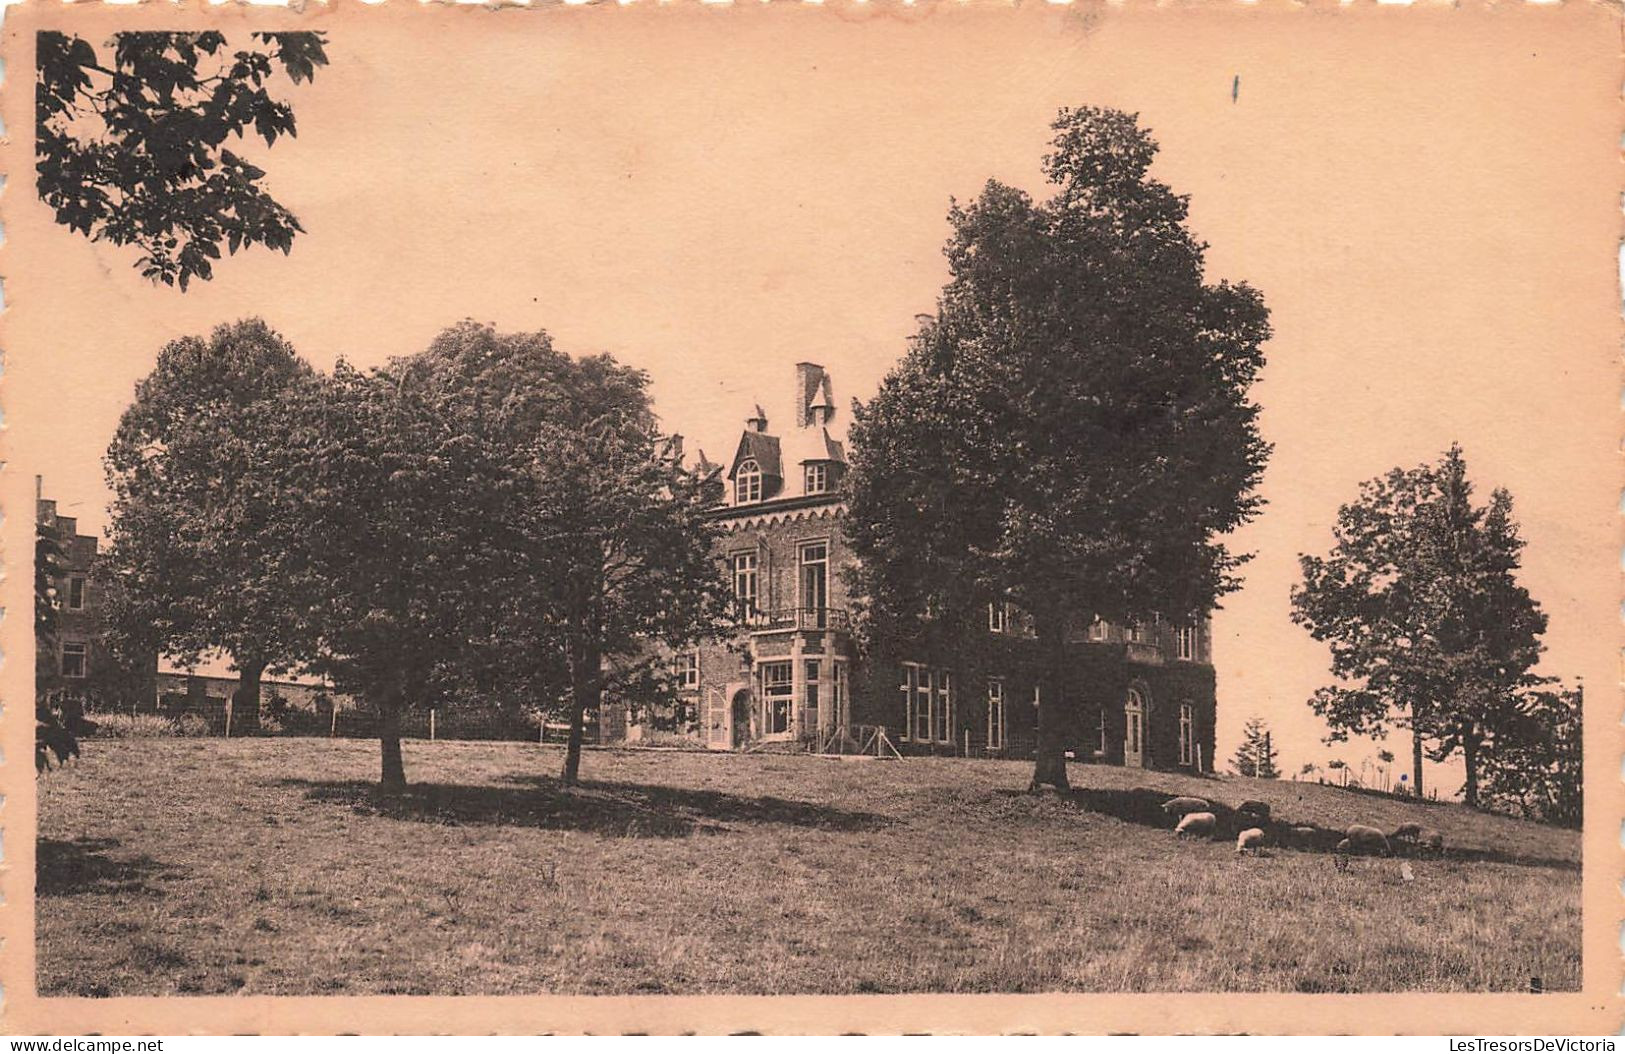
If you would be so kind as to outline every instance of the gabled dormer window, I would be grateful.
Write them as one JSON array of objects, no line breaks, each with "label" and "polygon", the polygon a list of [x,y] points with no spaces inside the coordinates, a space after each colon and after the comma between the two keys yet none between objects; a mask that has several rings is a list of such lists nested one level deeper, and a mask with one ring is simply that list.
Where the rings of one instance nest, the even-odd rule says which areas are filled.
[{"label": "gabled dormer window", "polygon": [[736,505],[762,501],[763,477],[757,462],[751,457],[740,462],[735,479]]},{"label": "gabled dormer window", "polygon": [[828,489],[829,475],[827,464],[814,462],[804,465],[804,492],[809,495],[826,493]]}]

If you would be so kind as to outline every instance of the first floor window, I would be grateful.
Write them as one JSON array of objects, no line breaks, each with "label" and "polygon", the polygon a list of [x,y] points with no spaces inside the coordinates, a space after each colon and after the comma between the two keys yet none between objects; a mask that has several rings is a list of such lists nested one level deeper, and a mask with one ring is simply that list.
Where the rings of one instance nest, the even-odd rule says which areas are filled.
[{"label": "first floor window", "polygon": [[1009,614],[1007,604],[1002,601],[996,601],[989,604],[989,613],[988,624],[990,632],[997,633],[1003,633],[1007,631]]},{"label": "first floor window", "polygon": [[819,707],[820,695],[821,662],[817,660],[805,660],[804,676],[804,706],[815,715]]},{"label": "first floor window", "polygon": [[1192,704],[1187,703],[1180,705],[1179,718],[1179,748],[1181,765],[1190,765],[1194,763],[1195,749],[1194,726],[1194,708]]},{"label": "first floor window", "polygon": [[936,694],[933,715],[935,738],[943,742],[951,742],[953,738],[952,726],[952,703],[950,673],[939,670],[936,676]]},{"label": "first floor window", "polygon": [[68,610],[81,610],[85,607],[86,589],[86,580],[84,576],[75,575],[68,578],[66,604]]},{"label": "first floor window", "polygon": [[989,750],[998,750],[1003,748],[1005,736],[1005,693],[1003,679],[993,678],[988,681],[988,705],[987,746]]},{"label": "first floor window", "polygon": [[87,674],[87,657],[88,649],[86,644],[82,642],[66,642],[62,643],[61,662],[62,675],[67,678],[84,678]]},{"label": "first floor window", "polygon": [[1176,658],[1183,660],[1196,660],[1198,656],[1198,631],[1195,624],[1179,626],[1176,630],[1175,636]]},{"label": "first floor window", "polygon": [[693,689],[698,687],[699,681],[699,657],[697,651],[691,651],[674,657],[673,666],[674,678],[679,689]]},{"label": "first floor window", "polygon": [[791,726],[791,715],[793,692],[793,667],[791,662],[771,662],[762,665],[763,707],[763,727],[765,735],[789,734]]},{"label": "first floor window", "polygon": [[757,597],[757,554],[753,552],[735,553],[732,558],[733,588],[737,613],[741,617],[747,617],[755,612]]},{"label": "first floor window", "polygon": [[913,663],[904,663],[900,691],[903,695],[906,736],[912,740],[922,742],[952,742],[952,694],[951,675],[947,670],[936,669]]}]

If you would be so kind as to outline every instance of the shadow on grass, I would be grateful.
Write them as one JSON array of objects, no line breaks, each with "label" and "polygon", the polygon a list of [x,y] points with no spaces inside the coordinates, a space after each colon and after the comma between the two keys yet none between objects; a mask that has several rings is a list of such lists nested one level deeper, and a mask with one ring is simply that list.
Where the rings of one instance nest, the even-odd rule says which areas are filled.
[{"label": "shadow on grass", "polygon": [[39,838],[36,850],[36,897],[62,897],[86,894],[161,895],[163,891],[148,882],[148,878],[166,870],[146,854],[123,860],[110,855],[120,844],[116,839],[81,837],[70,840]]},{"label": "shadow on grass", "polygon": [[502,825],[577,831],[617,837],[666,838],[729,832],[733,823],[783,825],[841,831],[877,830],[893,822],[886,816],[767,796],[747,797],[718,792],[655,785],[584,781],[572,789],[549,777],[511,777],[512,786],[443,784],[414,784],[403,793],[385,794],[369,781],[335,781],[283,780],[283,785],[303,788],[308,800],[345,804],[359,814],[450,825]]},{"label": "shadow on grass", "polygon": [[[1216,837],[1231,840],[1243,829],[1258,826],[1265,830],[1267,843],[1274,847],[1313,853],[1333,853],[1346,831],[1312,824],[1302,824],[1276,817],[1262,824],[1219,802],[1210,802],[1217,822]],[[1177,794],[1138,787],[1131,789],[1073,789],[1065,796],[1078,807],[1139,825],[1164,829],[1171,837],[1176,820],[1163,812],[1162,805]],[[1579,871],[1581,863],[1571,858],[1556,858],[1496,849],[1453,847],[1447,845],[1445,857],[1450,860],[1470,862],[1488,862]],[[1417,855],[1400,842],[1394,846],[1396,855]],[[1025,793],[1012,790],[1001,792],[1013,796]]]}]

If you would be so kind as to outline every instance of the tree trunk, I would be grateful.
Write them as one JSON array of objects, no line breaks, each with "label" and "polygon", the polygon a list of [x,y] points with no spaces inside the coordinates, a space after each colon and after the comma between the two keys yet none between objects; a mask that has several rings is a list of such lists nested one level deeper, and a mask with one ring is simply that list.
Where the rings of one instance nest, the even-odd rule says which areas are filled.
[{"label": "tree trunk", "polygon": [[1414,784],[1413,789],[1415,796],[1419,799],[1424,798],[1423,771],[1424,752],[1422,732],[1413,728],[1413,776]]},{"label": "tree trunk", "polygon": [[239,683],[232,705],[232,734],[252,734],[260,731],[261,682],[266,663],[262,661],[238,659]]},{"label": "tree trunk", "polygon": [[1042,785],[1050,785],[1063,792],[1070,791],[1062,736],[1064,699],[1065,629],[1061,619],[1052,617],[1038,619],[1038,640],[1040,651],[1040,697],[1036,717],[1035,740],[1035,769],[1028,792],[1036,792]]},{"label": "tree trunk", "polygon": [[380,700],[379,710],[380,718],[381,768],[380,789],[392,793],[406,790],[406,783],[401,745],[401,726],[402,700],[397,696],[391,695]]},{"label": "tree trunk", "polygon": [[578,651],[579,658],[571,662],[572,689],[570,711],[570,730],[561,782],[568,787],[578,783],[581,752],[584,735],[584,719],[587,709],[600,702],[601,659],[596,649],[589,648]]},{"label": "tree trunk", "polygon": [[1465,804],[1470,807],[1477,807],[1479,798],[1478,789],[1479,776],[1478,769],[1478,741],[1470,735],[1463,737],[1462,744],[1466,778],[1464,793]]}]

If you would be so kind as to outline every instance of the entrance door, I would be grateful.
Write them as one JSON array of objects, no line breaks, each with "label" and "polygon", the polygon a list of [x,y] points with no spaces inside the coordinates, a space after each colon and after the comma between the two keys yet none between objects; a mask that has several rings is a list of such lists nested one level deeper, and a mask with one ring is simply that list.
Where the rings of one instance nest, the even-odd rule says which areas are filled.
[{"label": "entrance door", "polygon": [[1144,728],[1145,708],[1143,696],[1139,690],[1130,688],[1125,706],[1125,722],[1124,765],[1134,767],[1144,767]]}]

